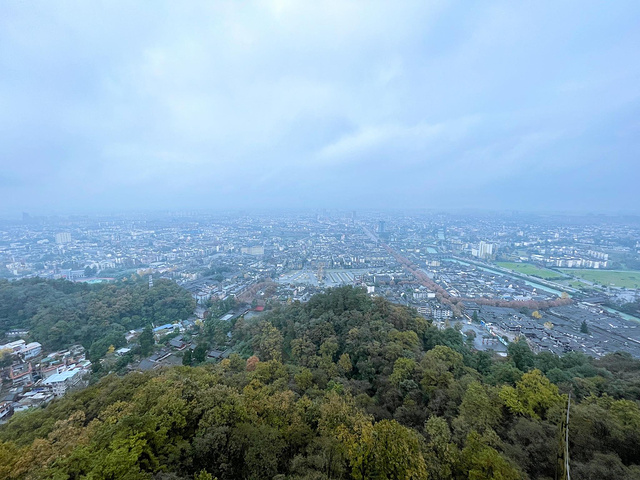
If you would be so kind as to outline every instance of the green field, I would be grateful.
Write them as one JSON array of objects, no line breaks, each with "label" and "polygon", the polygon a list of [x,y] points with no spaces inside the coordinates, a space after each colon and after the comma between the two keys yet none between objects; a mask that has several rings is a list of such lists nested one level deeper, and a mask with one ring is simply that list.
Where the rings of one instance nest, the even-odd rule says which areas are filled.
[{"label": "green field", "polygon": [[534,265],[527,263],[505,262],[496,262],[496,265],[513,271],[519,273],[529,275],[548,280],[563,278],[560,274],[551,270],[544,268],[540,268]]},{"label": "green field", "polygon": [[634,270],[629,271],[609,270],[579,269],[561,269],[562,272],[579,277],[591,282],[606,286],[611,286],[631,288],[636,288],[640,287],[640,271]]}]

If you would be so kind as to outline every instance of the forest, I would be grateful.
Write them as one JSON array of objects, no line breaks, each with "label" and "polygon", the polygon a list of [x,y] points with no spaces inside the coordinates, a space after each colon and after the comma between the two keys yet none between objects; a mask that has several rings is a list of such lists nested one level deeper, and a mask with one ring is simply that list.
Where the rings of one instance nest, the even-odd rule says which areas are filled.
[{"label": "forest", "polygon": [[145,279],[135,276],[115,283],[93,284],[75,283],[64,280],[50,280],[35,278],[12,281],[0,280],[0,337],[13,328],[28,329],[30,340],[40,342],[46,351],[67,348],[74,344],[81,344],[88,350],[93,361],[101,358],[110,346],[119,347],[126,344],[125,333],[154,323],[158,325],[186,319],[193,314],[194,301],[189,293],[172,281],[165,279],[157,279],[152,290]]},{"label": "forest", "polygon": [[414,311],[368,295],[360,289],[345,286],[314,297],[307,303],[282,306],[253,319],[239,319],[232,327],[233,353],[228,359],[195,367],[174,367],[152,372],[105,376],[96,384],[51,403],[45,408],[16,415],[0,429],[0,478],[19,479],[247,479],[314,480],[337,479],[554,479],[558,470],[562,419],[566,416],[567,398],[571,395],[569,445],[571,473],[574,479],[640,479],[640,362],[621,352],[597,360],[575,352],[558,357],[548,353],[533,354],[524,341],[511,344],[506,359],[472,349],[456,329],[438,330]]}]

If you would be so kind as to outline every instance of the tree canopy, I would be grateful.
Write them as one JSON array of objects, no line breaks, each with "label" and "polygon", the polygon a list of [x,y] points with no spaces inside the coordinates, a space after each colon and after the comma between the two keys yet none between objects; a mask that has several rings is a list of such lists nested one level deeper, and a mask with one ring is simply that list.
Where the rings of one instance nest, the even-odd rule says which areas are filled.
[{"label": "tree canopy", "polygon": [[572,393],[570,448],[572,472],[576,478],[640,479],[640,404],[640,362],[623,353],[596,359],[573,353],[560,358],[547,354],[535,355],[519,344],[506,359],[471,350],[456,329],[438,330],[414,311],[377,298],[372,300],[360,289],[340,288],[312,298],[307,304],[295,303],[254,319],[236,322],[231,341],[236,352],[219,363],[168,368],[153,372],[106,376],[93,386],[50,403],[46,408],[16,415],[0,429],[0,475],[7,478],[184,479],[202,478],[235,479],[554,479],[566,394]]},{"label": "tree canopy", "polygon": [[64,280],[46,280],[39,277],[14,281],[0,280],[0,335],[14,328],[28,329],[30,338],[41,343],[45,350],[62,349],[74,344],[82,344],[91,354],[92,360],[103,356],[111,345],[118,347],[125,344],[124,334],[129,330],[140,328],[154,323],[158,325],[186,319],[193,314],[194,300],[188,292],[168,279],[157,279],[152,289],[142,278],[129,279],[115,283],[90,285],[83,283],[75,283]]}]

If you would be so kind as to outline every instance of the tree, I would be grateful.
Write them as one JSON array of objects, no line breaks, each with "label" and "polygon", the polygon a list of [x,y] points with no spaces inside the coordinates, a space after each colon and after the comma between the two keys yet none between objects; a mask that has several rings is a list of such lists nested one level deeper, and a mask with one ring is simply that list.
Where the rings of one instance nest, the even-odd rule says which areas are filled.
[{"label": "tree", "polygon": [[460,408],[460,415],[458,419],[462,422],[460,425],[464,425],[463,429],[468,432],[472,429],[482,433],[490,428],[495,428],[499,421],[501,416],[501,404],[500,400],[494,401],[480,382],[474,381],[469,386],[463,398]]},{"label": "tree", "polygon": [[348,422],[349,426],[344,423],[337,426],[337,435],[345,449],[347,458],[352,470],[352,477],[357,480],[363,480],[374,478],[397,480],[406,479],[423,479],[427,477],[427,465],[421,451],[420,438],[416,432],[399,424],[394,420],[382,420],[374,425],[365,417],[357,416]]},{"label": "tree", "polygon": [[294,376],[294,380],[297,387],[302,391],[304,391],[311,387],[313,383],[313,375],[310,369],[306,368],[303,368],[302,371]]},{"label": "tree", "polygon": [[143,356],[147,356],[152,352],[155,341],[154,336],[152,330],[150,326],[146,326],[143,331],[140,335],[139,340],[140,349]]},{"label": "tree", "polygon": [[436,389],[441,389],[449,387],[462,370],[463,366],[463,356],[459,353],[446,346],[439,345],[426,353],[421,363],[423,371],[421,385],[426,392],[430,393]]},{"label": "tree", "polygon": [[194,476],[194,480],[218,480],[214,477],[209,473],[204,470],[202,470]]},{"label": "tree", "polygon": [[487,480],[491,479],[510,480],[517,480],[523,477],[499,452],[487,444],[481,436],[473,430],[467,437],[466,445],[461,453],[461,462],[463,466],[463,470],[470,480]]},{"label": "tree", "polygon": [[427,469],[429,474],[428,478],[435,480],[448,480],[454,477],[454,472],[459,459],[459,450],[455,443],[451,442],[451,433],[446,420],[441,417],[432,416],[427,421],[424,428],[427,440],[426,450],[428,455]]},{"label": "tree", "polygon": [[525,340],[521,339],[516,342],[510,343],[507,349],[509,358],[512,360],[517,368],[522,371],[526,371],[534,367],[534,355]]},{"label": "tree", "polygon": [[256,355],[249,357],[246,362],[246,370],[247,372],[251,372],[255,371],[256,368],[260,361],[260,360]]},{"label": "tree", "polygon": [[390,383],[396,387],[399,387],[402,382],[411,378],[416,368],[416,363],[413,359],[405,358],[398,358],[394,364],[393,371],[389,378]]},{"label": "tree", "polygon": [[350,373],[353,369],[353,365],[352,365],[350,357],[348,353],[343,353],[340,357],[338,361],[338,368],[339,372],[343,375],[346,375]]},{"label": "tree", "polygon": [[474,310],[472,317],[473,322],[476,323],[480,323],[480,321],[478,315],[477,310]]},{"label": "tree", "polygon": [[259,324],[259,332],[253,340],[254,349],[261,359],[268,360],[272,359],[277,360],[282,360],[282,355],[283,337],[281,333],[277,328],[267,321],[264,321]]},{"label": "tree", "polygon": [[190,366],[192,363],[192,350],[190,349],[186,349],[183,355],[182,362],[182,364],[186,366]]},{"label": "tree", "polygon": [[590,334],[590,331],[586,322],[586,320],[583,320],[580,328],[581,333],[586,334]]},{"label": "tree", "polygon": [[499,393],[500,398],[502,399],[506,406],[512,413],[521,415],[536,419],[545,418],[548,409],[563,402],[563,397],[559,394],[558,387],[550,382],[542,373],[540,370],[535,369],[524,374],[520,380],[516,383],[516,387],[507,386],[503,386]]},{"label": "tree", "polygon": [[216,346],[221,346],[225,344],[228,340],[227,335],[231,328],[231,324],[227,321],[219,319],[213,318],[208,318],[205,322],[205,333],[208,338],[211,339]]},{"label": "tree", "polygon": [[192,358],[193,356],[193,360],[196,364],[204,362],[206,359],[208,346],[204,343],[201,343],[197,345],[197,346],[193,351]]},{"label": "tree", "polygon": [[465,332],[464,332],[467,337],[467,341],[472,345],[477,335],[475,330],[470,329]]},{"label": "tree", "polygon": [[4,349],[6,350],[0,350],[0,369],[9,366],[13,363],[13,358],[12,351],[8,349]]},{"label": "tree", "polygon": [[372,434],[373,438],[373,449],[375,461],[375,469],[378,478],[394,480],[416,480],[426,478],[427,472],[426,463],[421,452],[420,438],[417,433],[393,420],[383,420],[375,424]]},{"label": "tree", "polygon": [[[529,349],[514,343],[507,359],[471,350],[453,328],[445,333],[416,321],[413,311],[342,288],[336,295],[330,290],[307,304],[295,303],[234,326],[232,342],[240,352],[221,362],[193,368],[165,368],[148,372],[105,376],[82,391],[69,393],[47,406],[13,417],[0,428],[0,478],[111,478],[171,480],[215,476],[221,480],[282,478],[299,479],[476,479],[553,478],[559,425],[566,412],[566,398],[559,391],[572,391],[570,438],[572,469],[577,479],[639,478],[640,406],[637,402],[640,373],[640,361],[622,352],[594,359],[577,351],[558,357],[548,352],[534,356],[534,369],[528,366]],[[82,328],[107,329],[95,337],[83,332],[96,356],[124,339],[125,325],[109,323],[110,315],[127,302],[112,303],[107,295],[94,305]],[[265,321],[280,333],[286,364],[272,359],[260,362],[257,356],[244,359],[262,346],[252,341],[263,333],[273,335]],[[141,306],[126,311],[120,318],[139,326],[151,318],[167,296],[162,292],[149,300],[143,317],[134,319]],[[38,318],[65,335],[76,335],[76,324],[61,313],[52,324],[44,313]],[[0,327],[6,325],[8,302],[4,290],[16,288],[0,281]],[[122,371],[132,356],[105,363],[105,370]],[[193,351],[184,351],[183,363],[193,362]],[[86,288],[65,282],[60,288],[72,290]],[[52,310],[59,303],[55,293],[48,301]]]}]

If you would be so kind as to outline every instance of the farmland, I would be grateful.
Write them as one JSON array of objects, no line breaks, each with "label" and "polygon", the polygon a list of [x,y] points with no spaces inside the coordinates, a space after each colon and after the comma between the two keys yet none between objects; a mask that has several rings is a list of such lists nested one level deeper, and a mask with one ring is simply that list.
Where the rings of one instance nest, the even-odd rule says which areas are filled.
[{"label": "farmland", "polygon": [[505,262],[496,262],[496,265],[513,271],[517,273],[533,276],[547,280],[559,279],[564,277],[560,274],[552,270],[538,267],[532,264],[527,263]]},{"label": "farmland", "polygon": [[605,270],[583,269],[560,269],[564,273],[578,277],[590,282],[605,286],[610,286],[630,288],[636,288],[640,287],[640,271],[636,270],[625,271],[617,270]]}]

